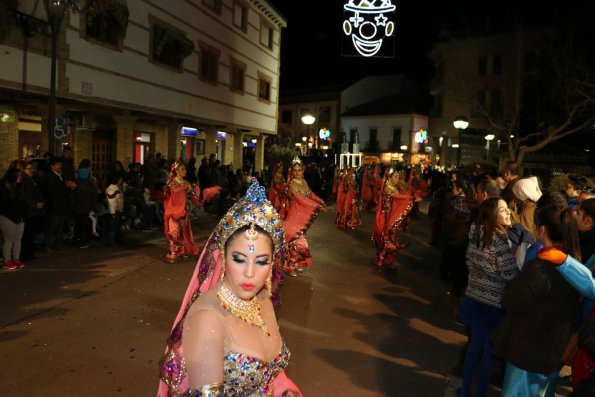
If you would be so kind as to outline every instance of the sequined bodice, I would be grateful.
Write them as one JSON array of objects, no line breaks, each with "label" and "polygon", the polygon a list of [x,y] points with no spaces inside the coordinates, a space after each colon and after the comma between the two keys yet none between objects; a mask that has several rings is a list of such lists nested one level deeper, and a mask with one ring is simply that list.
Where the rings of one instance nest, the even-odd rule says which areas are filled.
[{"label": "sequined bodice", "polygon": [[280,353],[273,361],[267,362],[244,354],[236,353],[228,353],[224,359],[224,382],[225,396],[232,397],[263,397],[272,396],[272,381],[288,364],[290,357],[290,353],[285,343],[283,343]]}]

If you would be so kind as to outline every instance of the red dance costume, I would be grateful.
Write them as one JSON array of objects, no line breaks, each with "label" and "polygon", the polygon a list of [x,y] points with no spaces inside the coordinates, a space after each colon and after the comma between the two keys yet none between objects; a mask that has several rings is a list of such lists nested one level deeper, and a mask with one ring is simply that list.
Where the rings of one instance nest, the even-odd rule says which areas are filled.
[{"label": "red dance costume", "polygon": [[335,211],[337,228],[345,228],[354,229],[361,225],[361,221],[359,215],[359,202],[357,196],[357,185],[354,174],[355,169],[351,168],[347,168],[339,186],[337,198],[337,202]]},{"label": "red dance costume", "polygon": [[313,263],[305,234],[321,208],[325,205],[324,201],[312,192],[304,179],[291,179],[288,184],[288,206],[287,215],[284,220],[286,235],[287,246],[284,254],[283,269],[292,275],[297,270],[301,268],[312,267]]},{"label": "red dance costume", "polygon": [[194,243],[190,220],[190,203],[197,205],[202,205],[200,198],[200,190],[197,186],[193,186],[186,181],[178,182],[174,179],[166,185],[164,195],[164,228],[165,236],[169,244],[169,252],[166,257],[169,260],[174,260],[179,258],[184,255],[198,255],[198,246]]},{"label": "red dance costume", "polygon": [[374,183],[372,170],[371,166],[367,166],[364,170],[362,181],[361,192],[361,198],[362,204],[364,208],[368,208],[374,204],[376,200],[374,193]]},{"label": "red dance costume", "polygon": [[406,185],[402,187],[400,192],[398,187],[394,185],[389,176],[383,184],[382,195],[378,206],[375,224],[372,238],[377,250],[375,262],[378,269],[385,267],[393,267],[393,261],[395,256],[398,251],[407,246],[397,241],[397,231],[405,229],[408,225],[409,221],[409,215],[413,207],[414,199],[407,191]]},{"label": "red dance costume", "polygon": [[286,189],[287,189],[287,184],[282,174],[282,164],[277,164],[274,169],[271,185],[269,191],[268,198],[277,212],[283,215],[281,210],[285,202],[284,198]]}]

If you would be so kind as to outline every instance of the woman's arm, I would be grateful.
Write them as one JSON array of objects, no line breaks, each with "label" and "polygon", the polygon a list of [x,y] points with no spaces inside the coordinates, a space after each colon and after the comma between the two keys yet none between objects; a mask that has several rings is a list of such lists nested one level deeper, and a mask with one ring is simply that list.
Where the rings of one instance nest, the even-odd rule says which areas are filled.
[{"label": "woman's arm", "polygon": [[216,390],[217,385],[223,385],[223,375],[224,337],[225,331],[222,322],[221,314],[211,310],[203,309],[190,314],[185,320],[182,341],[182,345],[184,353],[188,378],[188,383],[190,391]]}]

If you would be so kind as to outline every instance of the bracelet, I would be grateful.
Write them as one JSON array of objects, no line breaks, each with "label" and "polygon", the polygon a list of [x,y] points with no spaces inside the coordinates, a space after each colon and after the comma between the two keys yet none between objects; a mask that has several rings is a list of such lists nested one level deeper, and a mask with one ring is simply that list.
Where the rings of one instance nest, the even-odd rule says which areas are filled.
[{"label": "bracelet", "polygon": [[224,385],[221,383],[214,383],[216,384],[205,385],[198,389],[190,389],[185,395],[185,397],[225,397],[224,390]]}]

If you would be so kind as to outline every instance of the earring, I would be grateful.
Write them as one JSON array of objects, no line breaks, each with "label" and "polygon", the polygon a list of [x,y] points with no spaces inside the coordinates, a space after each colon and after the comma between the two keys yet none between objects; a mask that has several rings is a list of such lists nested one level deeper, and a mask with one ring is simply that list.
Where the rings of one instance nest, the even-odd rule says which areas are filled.
[{"label": "earring", "polygon": [[226,251],[222,250],[222,264],[220,280],[222,283],[224,280],[226,264],[225,256],[225,252]]},{"label": "earring", "polygon": [[268,274],[267,279],[265,284],[265,288],[267,291],[268,296],[271,297],[272,295],[272,281],[273,269],[273,265],[271,265],[271,268]]}]

